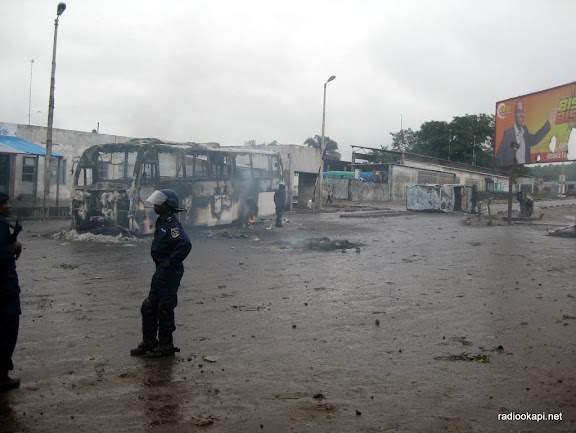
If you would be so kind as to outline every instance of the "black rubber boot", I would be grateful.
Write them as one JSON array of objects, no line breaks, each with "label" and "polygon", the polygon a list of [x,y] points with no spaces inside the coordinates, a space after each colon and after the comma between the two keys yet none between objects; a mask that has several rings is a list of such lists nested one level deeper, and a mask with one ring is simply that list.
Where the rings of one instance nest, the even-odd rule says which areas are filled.
[{"label": "black rubber boot", "polygon": [[144,355],[158,347],[158,342],[155,338],[154,340],[144,340],[135,348],[130,350],[130,354],[133,356],[137,356]]},{"label": "black rubber boot", "polygon": [[16,388],[18,388],[20,384],[20,379],[14,378],[10,378],[8,375],[8,371],[5,371],[5,370],[0,372],[0,391],[4,391]]},{"label": "black rubber boot", "polygon": [[171,357],[175,356],[175,352],[181,351],[177,348],[175,348],[173,344],[160,344],[149,352],[146,356],[149,358]]}]

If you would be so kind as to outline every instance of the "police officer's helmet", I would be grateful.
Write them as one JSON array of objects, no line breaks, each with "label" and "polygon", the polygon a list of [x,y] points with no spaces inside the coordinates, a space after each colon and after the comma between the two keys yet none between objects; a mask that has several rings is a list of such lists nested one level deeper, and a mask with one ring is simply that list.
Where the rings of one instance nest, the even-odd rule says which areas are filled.
[{"label": "police officer's helmet", "polygon": [[146,201],[152,204],[159,205],[165,203],[169,207],[172,212],[179,212],[187,210],[180,207],[179,198],[176,192],[170,189],[155,190],[153,193]]}]

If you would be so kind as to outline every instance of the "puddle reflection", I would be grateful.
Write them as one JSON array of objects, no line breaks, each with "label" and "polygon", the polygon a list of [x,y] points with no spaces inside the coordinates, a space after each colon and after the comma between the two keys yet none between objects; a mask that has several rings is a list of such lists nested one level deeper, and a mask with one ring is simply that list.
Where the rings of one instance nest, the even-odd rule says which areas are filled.
[{"label": "puddle reflection", "polygon": [[174,381],[174,371],[177,360],[174,358],[166,358],[149,362],[144,365],[143,387],[142,388],[145,401],[145,415],[150,431],[158,432],[158,426],[167,426],[177,423],[181,420],[180,407],[181,405],[179,388]]},{"label": "puddle reflection", "polygon": [[10,404],[10,400],[8,399],[8,395],[0,395],[0,428],[2,432],[11,432],[22,431],[18,420],[15,411]]}]

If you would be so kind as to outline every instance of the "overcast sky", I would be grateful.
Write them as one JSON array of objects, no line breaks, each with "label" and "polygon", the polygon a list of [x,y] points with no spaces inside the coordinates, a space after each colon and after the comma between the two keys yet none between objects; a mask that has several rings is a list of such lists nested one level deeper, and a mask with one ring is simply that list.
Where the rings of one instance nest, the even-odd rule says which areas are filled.
[{"label": "overcast sky", "polygon": [[[433,120],[449,121],[456,115],[494,113],[497,101],[576,81],[575,0],[289,0],[67,0],[67,9],[59,19],[54,128],[91,131],[100,125],[100,133],[178,141],[217,142],[223,145],[241,145],[248,140],[302,145],[306,138],[321,134],[323,85],[332,74],[338,78],[328,84],[325,134],[338,142],[343,158],[350,159],[350,145],[377,147],[391,144],[390,133],[405,128],[418,129],[423,122]],[[0,27],[0,122],[28,124],[30,106],[32,125],[46,126],[47,120],[54,24],[58,0],[0,0],[2,23]]]}]

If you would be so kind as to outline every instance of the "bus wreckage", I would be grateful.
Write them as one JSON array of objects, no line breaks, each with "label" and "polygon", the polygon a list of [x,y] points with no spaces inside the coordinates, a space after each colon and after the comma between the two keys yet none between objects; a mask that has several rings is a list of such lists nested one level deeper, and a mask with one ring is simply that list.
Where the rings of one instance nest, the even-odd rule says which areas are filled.
[{"label": "bus wreckage", "polygon": [[75,170],[71,208],[73,226],[76,230],[102,233],[123,232],[135,235],[153,234],[155,227],[156,216],[152,207],[144,202],[154,190],[168,188],[174,190],[179,196],[181,204],[187,211],[179,215],[181,223],[189,228],[234,224],[244,225],[248,219],[273,215],[275,211],[273,196],[282,179],[282,163],[278,153],[238,147],[221,147],[217,144],[179,143],[172,144],[153,139],[135,139],[124,143],[95,145],[84,151]]}]

